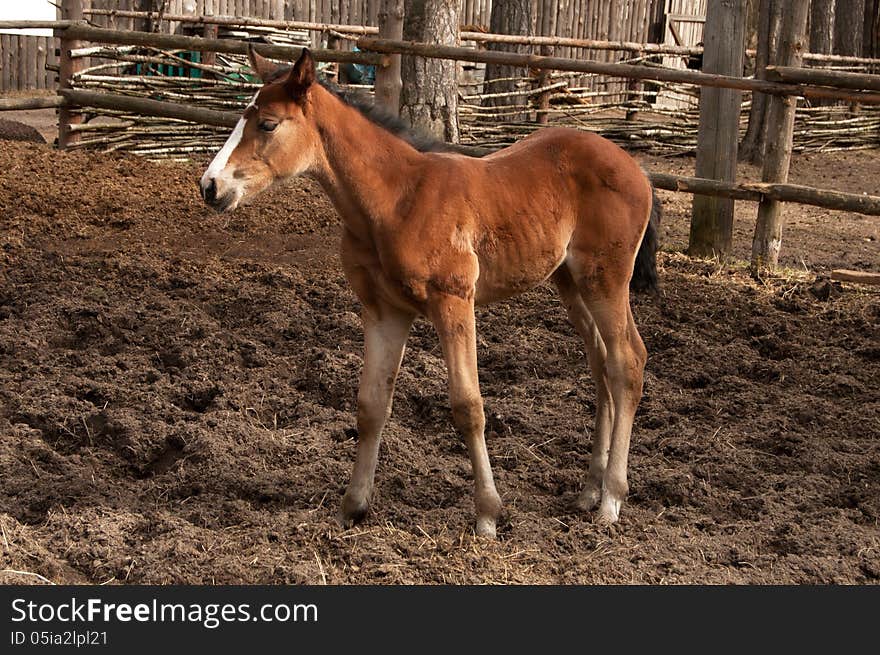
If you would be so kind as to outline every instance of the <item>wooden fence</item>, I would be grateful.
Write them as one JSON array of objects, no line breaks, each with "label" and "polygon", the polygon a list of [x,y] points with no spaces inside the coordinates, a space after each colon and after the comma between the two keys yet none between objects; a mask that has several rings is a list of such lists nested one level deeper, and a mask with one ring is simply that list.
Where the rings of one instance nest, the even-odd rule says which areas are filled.
[{"label": "wooden fence", "polygon": [[[669,0],[542,0],[531,3],[533,33],[551,36],[646,41],[648,27],[653,17],[662,16]],[[377,26],[380,0],[195,0],[195,13],[199,15],[222,15],[341,24]],[[461,0],[460,23],[480,31],[489,29],[492,0]],[[136,0],[91,0],[91,7],[96,9],[136,10],[143,4]],[[133,29],[133,19],[117,17],[95,20],[96,24],[117,29]],[[685,13],[706,0],[674,0],[676,12]],[[165,12],[172,15],[183,13],[184,0],[169,0]]]},{"label": "wooden fence", "polygon": [[[666,7],[682,13],[701,10],[705,0],[674,0],[674,6],[668,5],[671,0],[537,0],[531,3],[532,33],[540,35],[587,39],[647,42],[653,21],[665,20]],[[335,24],[377,26],[380,0],[196,0],[195,15],[222,15]],[[489,31],[492,0],[461,0],[460,23],[466,30]],[[135,10],[139,0],[91,0],[92,8],[110,10]],[[556,54],[563,57],[580,56],[611,62],[617,54],[608,52],[594,53],[562,46]],[[134,29],[134,18],[101,16],[93,19],[96,24],[117,29]],[[183,14],[183,0],[171,0],[166,9],[167,15]],[[312,47],[319,47],[320,34],[314,34]]]},{"label": "wooden fence", "polygon": [[[655,41],[674,43],[667,19],[669,13],[701,15],[705,0],[538,0],[531,2],[533,33],[537,35],[583,39],[625,41],[643,43]],[[195,15],[232,16],[371,26],[378,26],[379,0],[195,0]],[[43,52],[18,51],[17,43],[0,43],[0,58],[16,58],[15,66],[25,71],[25,77],[34,74],[34,86],[6,86],[0,80],[0,92],[31,88],[40,89],[52,82],[53,72],[44,76],[46,60],[40,57],[43,53],[54,57],[55,45],[43,45]],[[144,4],[138,0],[86,0],[83,7],[92,24],[121,30],[144,29],[144,20],[130,17],[89,14],[90,9],[109,11],[131,11],[141,9]],[[488,31],[492,0],[462,0],[460,21],[465,30]],[[608,50],[588,50],[561,45],[553,53],[560,57],[575,57],[611,62],[620,61],[628,55]],[[625,82],[585,76],[581,82],[587,89],[620,92],[625,90]],[[170,15],[184,14],[184,0],[169,0],[164,13]],[[312,32],[312,47],[322,47],[322,33]],[[180,25],[176,23],[164,23],[162,31],[176,31]],[[37,80],[42,75],[47,79]]]},{"label": "wooden fence", "polygon": [[12,34],[0,34],[0,93],[33,90],[53,90],[57,87],[55,70],[47,70],[46,65],[57,66],[58,58],[55,53],[55,41],[52,37]]},{"label": "wooden fence", "polygon": [[[700,19],[706,0],[536,0],[531,3],[533,34],[567,38],[618,41],[676,43],[675,25],[689,43],[699,39],[699,35],[673,21],[670,29],[670,16],[694,16]],[[195,0],[195,15],[233,16],[337,24],[377,26],[380,0]],[[49,37],[32,37],[9,35],[14,40],[0,39],[0,59],[9,75],[0,77],[0,92],[48,88],[53,85],[55,72],[45,70],[46,63],[58,64],[54,53],[58,43]],[[145,29],[144,20],[125,16],[90,14],[90,10],[117,11],[134,11],[144,7],[139,0],[85,0],[84,7],[86,15],[93,24],[120,30]],[[462,0],[460,21],[465,31],[488,31],[492,0]],[[616,51],[558,46],[554,51],[554,56],[612,62],[627,60],[630,55]],[[575,83],[589,90],[624,94],[627,82],[586,75]],[[164,11],[168,16],[185,14],[184,0],[169,0]],[[322,47],[324,35],[319,32],[311,32],[312,48]],[[179,30],[179,23],[164,22],[160,30],[173,32]]]},{"label": "wooden fence", "polygon": [[[680,39],[695,43],[701,39],[701,29],[696,29],[705,14],[706,0],[534,0],[531,4],[532,34],[569,38],[639,42],[675,43]],[[320,23],[377,26],[380,0],[196,0],[194,14],[199,15],[232,16],[302,21]],[[492,0],[461,0],[460,22],[464,30],[489,31]],[[91,0],[91,8],[105,10],[137,10],[144,4],[138,0]],[[134,29],[136,19],[125,17],[96,16],[91,20],[97,25],[119,29]],[[563,46],[555,54],[562,57],[582,56],[586,58],[613,61],[614,54],[586,52]],[[184,14],[184,0],[169,0],[164,13],[170,15]],[[686,17],[694,17],[697,21],[690,21]]]}]

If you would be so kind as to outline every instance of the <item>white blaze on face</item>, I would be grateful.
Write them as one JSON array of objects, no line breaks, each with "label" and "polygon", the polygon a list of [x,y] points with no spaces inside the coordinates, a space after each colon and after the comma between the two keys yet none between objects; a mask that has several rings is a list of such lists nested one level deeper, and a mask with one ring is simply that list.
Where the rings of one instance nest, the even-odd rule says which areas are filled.
[{"label": "white blaze on face", "polygon": [[[244,116],[239,120],[230,136],[210,164],[200,180],[203,188],[209,185],[212,178],[220,187],[220,181],[228,183],[229,179],[224,179],[224,171],[232,154],[241,141],[244,133],[245,121]],[[255,94],[251,102],[246,108],[245,112],[252,107],[255,107],[255,102],[258,94]]]},{"label": "white blaze on face", "polygon": [[232,133],[210,164],[203,176],[203,181],[219,177],[225,168],[232,153],[240,142],[243,135],[245,123],[245,119],[241,118],[236,125]]}]

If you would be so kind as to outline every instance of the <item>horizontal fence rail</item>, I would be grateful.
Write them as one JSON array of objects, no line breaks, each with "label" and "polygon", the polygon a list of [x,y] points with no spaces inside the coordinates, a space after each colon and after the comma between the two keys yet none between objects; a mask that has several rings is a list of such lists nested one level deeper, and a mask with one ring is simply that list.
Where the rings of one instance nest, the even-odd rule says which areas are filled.
[{"label": "horizontal fence rail", "polygon": [[[66,39],[122,45],[133,45],[172,49],[233,54],[247,54],[249,47],[253,46],[258,53],[269,58],[293,61],[298,58],[302,51],[301,47],[252,43],[230,39],[214,39],[199,37],[132,31],[122,31],[91,27],[83,24],[76,24],[63,29]],[[328,62],[346,62],[373,65],[385,65],[387,61],[386,57],[380,54],[326,49],[313,49],[312,54],[317,61]]]},{"label": "horizontal fence rail", "polygon": [[37,97],[5,98],[0,98],[0,111],[42,109],[59,107],[64,103],[63,99],[55,96],[39,96]]},{"label": "horizontal fence rail", "polygon": [[62,29],[79,23],[79,21],[59,20],[52,21],[40,20],[0,20],[0,29]]},{"label": "horizontal fence rail", "polygon": [[880,91],[880,75],[861,73],[830,71],[819,69],[810,69],[794,67],[776,66],[767,66],[766,71],[768,79],[785,83],[821,85],[847,89]]},{"label": "horizontal fence rail", "polygon": [[[378,28],[374,26],[344,24],[272,19],[253,17],[197,15],[185,14],[163,14],[160,18],[164,21],[200,25],[212,25],[236,27],[270,27],[289,30],[303,29],[314,31],[333,31],[348,34],[378,34]],[[83,13],[87,15],[148,19],[146,20],[159,20],[160,16],[157,12],[148,12],[117,10],[88,10]]]},{"label": "horizontal fence rail", "polygon": [[810,205],[830,209],[855,212],[867,215],[880,215],[880,197],[876,196],[847,193],[785,183],[730,183],[710,179],[651,172],[649,176],[656,188],[666,190],[760,202],[763,197],[781,201]]},{"label": "horizontal fence rail", "polygon": [[134,112],[146,115],[182,120],[206,125],[233,128],[241,117],[238,113],[213,110],[188,106],[183,104],[166,102],[109,93],[84,91],[73,89],[62,89],[58,92],[70,106],[90,107]]}]

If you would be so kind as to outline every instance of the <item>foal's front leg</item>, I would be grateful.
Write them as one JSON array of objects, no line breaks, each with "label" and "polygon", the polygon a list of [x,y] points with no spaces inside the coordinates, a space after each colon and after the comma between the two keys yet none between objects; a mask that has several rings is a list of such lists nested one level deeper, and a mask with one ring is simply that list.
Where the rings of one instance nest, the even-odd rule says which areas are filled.
[{"label": "foal's front leg", "polygon": [[475,485],[476,533],[481,536],[494,538],[496,534],[496,522],[501,512],[502,503],[495,486],[484,437],[485,420],[477,373],[476,332],[473,300],[445,294],[432,300],[429,315],[436,328],[447,365],[450,401],[454,423],[466,442],[471,460]]},{"label": "foal's front leg", "polygon": [[381,432],[387,419],[391,414],[394,385],[403,355],[408,334],[414,317],[388,305],[384,305],[364,306],[363,316],[365,352],[363,370],[359,388],[357,417],[358,443],[357,455],[350,483],[342,502],[340,518],[345,526],[360,521],[367,512],[375,475]]}]

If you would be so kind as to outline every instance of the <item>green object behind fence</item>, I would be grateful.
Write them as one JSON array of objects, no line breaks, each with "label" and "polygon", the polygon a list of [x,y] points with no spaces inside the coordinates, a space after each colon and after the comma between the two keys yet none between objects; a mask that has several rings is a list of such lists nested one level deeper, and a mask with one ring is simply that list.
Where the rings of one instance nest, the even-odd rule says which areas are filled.
[{"label": "green object behind fence", "polygon": [[[202,78],[202,70],[194,67],[190,67],[180,64],[169,64],[161,63],[159,64],[138,64],[136,68],[137,74],[164,76],[165,77],[177,77]],[[182,51],[174,54],[179,58],[197,64],[201,63],[201,53],[194,51]]]}]

